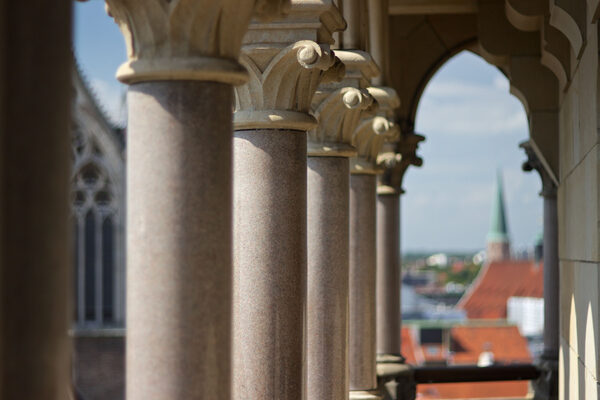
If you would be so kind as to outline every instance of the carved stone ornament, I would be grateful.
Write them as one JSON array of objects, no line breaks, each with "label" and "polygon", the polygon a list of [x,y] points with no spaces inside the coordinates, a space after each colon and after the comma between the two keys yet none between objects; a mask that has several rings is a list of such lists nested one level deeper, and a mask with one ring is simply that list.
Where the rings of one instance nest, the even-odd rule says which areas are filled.
[{"label": "carved stone ornament", "polygon": [[196,80],[221,82],[237,85],[244,83],[247,79],[247,73],[237,61],[243,37],[255,9],[261,19],[284,12],[289,8],[289,0],[106,0],[107,13],[115,19],[125,38],[128,56],[128,61],[120,67],[117,73],[118,79],[125,83],[162,80]]},{"label": "carved stone ornament", "polygon": [[352,173],[376,174],[383,171],[377,164],[377,158],[385,142],[392,142],[398,140],[400,133],[399,127],[393,122],[384,117],[378,116],[371,116],[363,119],[357,128],[353,137],[352,144],[357,148],[358,156],[352,161]]},{"label": "carved stone ornament", "polygon": [[346,86],[366,89],[370,84],[371,79],[379,75],[380,71],[378,67],[370,55],[366,52],[359,50],[336,50],[336,54],[345,66],[345,73],[344,78],[341,83],[340,87]]},{"label": "carved stone ornament", "polygon": [[408,133],[402,135],[399,141],[395,143],[385,144],[378,159],[378,163],[383,172],[380,176],[378,187],[378,193],[382,194],[389,193],[404,193],[403,187],[403,179],[407,170],[411,166],[422,166],[423,160],[416,154],[419,143],[425,140],[424,136],[413,133]]},{"label": "carved stone ornament", "polygon": [[[286,18],[279,18],[268,21],[253,21],[249,27],[246,35],[243,40],[243,44],[289,44],[301,40],[311,40],[318,43],[332,45],[334,44],[333,33],[346,29],[346,23],[340,13],[333,0],[291,0],[291,7],[285,10]],[[277,0],[272,0],[270,2],[277,2]],[[263,0],[260,2],[269,2]]]},{"label": "carved stone ornament", "polygon": [[541,179],[542,184],[542,188],[540,195],[544,197],[556,198],[557,192],[557,186],[537,155],[530,142],[526,141],[518,145],[526,152],[527,159],[522,166],[523,171],[528,172],[535,170],[537,171]]},{"label": "carved stone ornament", "polygon": [[257,45],[244,47],[240,61],[250,72],[250,80],[245,85],[236,87],[236,107],[234,115],[234,126],[236,130],[253,129],[282,129],[306,131],[315,127],[317,123],[315,118],[309,114],[312,98],[322,80],[329,77],[327,71],[336,65],[335,55],[328,45],[320,45],[310,40],[303,40],[281,49],[272,46],[268,47]]},{"label": "carved stone ornament", "polygon": [[318,126],[308,132],[308,154],[312,156],[340,156],[351,157],[356,155],[356,151],[352,144],[353,135],[360,120],[362,111],[371,106],[373,99],[366,90],[350,87],[345,87],[334,91],[320,90],[315,94],[313,102],[313,115],[318,119]]},{"label": "carved stone ornament", "polygon": [[395,115],[395,110],[401,105],[400,99],[397,93],[393,88],[389,87],[371,87],[367,88],[368,92],[374,99],[378,105],[378,115],[383,116],[389,119],[394,119]]}]

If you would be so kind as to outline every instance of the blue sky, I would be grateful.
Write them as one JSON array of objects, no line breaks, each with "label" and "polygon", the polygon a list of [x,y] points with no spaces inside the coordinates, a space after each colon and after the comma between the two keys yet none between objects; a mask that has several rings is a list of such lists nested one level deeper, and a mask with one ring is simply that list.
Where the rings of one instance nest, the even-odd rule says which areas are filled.
[{"label": "blue sky", "polygon": [[[538,195],[541,185],[535,173],[523,173],[520,168],[525,156],[517,145],[528,137],[526,116],[520,102],[508,93],[508,82],[498,70],[471,53],[463,52],[452,59],[438,71],[425,90],[417,113],[416,130],[428,138],[421,145],[419,153],[424,160],[423,167],[409,169],[404,181],[406,192],[402,199],[402,251],[421,250],[476,250],[484,247],[488,225],[494,181],[498,168],[503,172],[509,231],[515,248],[529,247],[542,228],[542,201]],[[104,0],[92,0],[75,4],[75,54],[86,79],[107,112],[115,122],[123,122],[125,118],[122,105],[125,88],[114,77],[118,66],[127,58],[122,36],[113,20],[104,13]]]}]

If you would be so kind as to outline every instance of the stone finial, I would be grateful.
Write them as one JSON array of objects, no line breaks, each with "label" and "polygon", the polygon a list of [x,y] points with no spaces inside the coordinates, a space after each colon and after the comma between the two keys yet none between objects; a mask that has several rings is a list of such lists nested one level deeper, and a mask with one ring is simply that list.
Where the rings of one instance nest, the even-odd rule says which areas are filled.
[{"label": "stone finial", "polygon": [[529,172],[533,170],[537,170],[542,182],[542,188],[540,195],[544,197],[556,197],[557,191],[557,186],[551,176],[547,171],[543,164],[540,160],[529,141],[524,141],[519,146],[526,152],[527,159],[522,166],[523,171]]},{"label": "stone finial", "polygon": [[106,0],[107,13],[114,18],[125,37],[128,55],[128,61],[120,67],[117,73],[118,79],[125,83],[161,80],[197,80],[222,82],[236,85],[244,83],[247,78],[247,73],[237,60],[244,35],[254,11],[262,18],[286,11],[290,0]]},{"label": "stone finial", "polygon": [[345,87],[332,91],[316,91],[313,102],[313,115],[318,119],[318,127],[308,132],[308,154],[314,156],[344,156],[348,157],[356,155],[356,151],[352,145],[352,137],[360,118],[362,111],[370,107],[373,101],[367,90],[350,87]]},{"label": "stone finial", "polygon": [[316,119],[309,114],[313,96],[321,83],[338,80],[343,76],[344,68],[334,54],[330,47],[333,32],[343,29],[345,24],[338,10],[331,0],[292,0],[288,17],[281,19],[276,19],[268,23],[253,20],[243,41],[240,63],[247,68],[251,77],[247,84],[236,88],[236,105],[234,117],[235,130],[254,129],[284,129],[306,131],[316,127]]},{"label": "stone finial", "polygon": [[413,133],[408,133],[401,136],[400,140],[396,143],[385,144],[377,160],[378,164],[383,171],[380,177],[378,188],[378,193],[404,193],[403,187],[403,179],[407,170],[411,166],[422,166],[423,160],[416,154],[419,143],[425,140],[424,136]]}]

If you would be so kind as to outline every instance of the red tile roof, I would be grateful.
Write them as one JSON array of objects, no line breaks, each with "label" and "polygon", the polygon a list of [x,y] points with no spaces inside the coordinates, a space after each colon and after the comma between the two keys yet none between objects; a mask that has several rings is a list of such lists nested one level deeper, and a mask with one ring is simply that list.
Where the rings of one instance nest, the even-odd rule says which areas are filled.
[{"label": "red tile roof", "polygon": [[507,315],[506,307],[508,298],[516,296],[521,297],[532,297],[539,298],[543,297],[543,265],[531,261],[510,261],[492,262],[482,269],[471,287],[458,303],[457,307],[465,310],[469,319],[504,319]]},{"label": "red tile roof", "polygon": [[[448,364],[476,364],[481,353],[484,349],[488,349],[494,353],[495,363],[531,362],[531,357],[527,345],[526,339],[521,336],[516,326],[455,326],[450,329],[452,357]],[[488,382],[466,383],[430,384],[417,385],[418,394],[417,399],[448,399],[481,398],[522,398],[527,395],[529,388],[528,382],[522,381],[515,382]],[[409,364],[419,364],[415,358],[417,354],[422,353],[423,349],[416,343],[412,336],[412,330],[405,326],[402,330],[402,352]]]},{"label": "red tile roof", "polygon": [[488,347],[490,352],[494,353],[494,361],[498,363],[526,363],[531,362],[531,358],[528,348],[527,340],[520,334],[517,326],[456,326],[451,329],[451,349],[453,352],[453,364],[476,364],[481,353]]}]

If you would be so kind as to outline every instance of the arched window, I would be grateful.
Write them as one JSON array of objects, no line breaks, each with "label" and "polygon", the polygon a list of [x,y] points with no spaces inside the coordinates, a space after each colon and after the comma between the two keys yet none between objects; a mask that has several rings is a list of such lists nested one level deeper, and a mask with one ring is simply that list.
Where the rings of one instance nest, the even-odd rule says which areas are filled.
[{"label": "arched window", "polygon": [[98,326],[113,323],[115,318],[115,252],[115,222],[116,205],[114,200],[113,187],[106,170],[102,153],[94,140],[77,133],[74,138],[73,148],[75,171],[73,175],[73,204],[75,260],[75,321],[80,326]]}]

